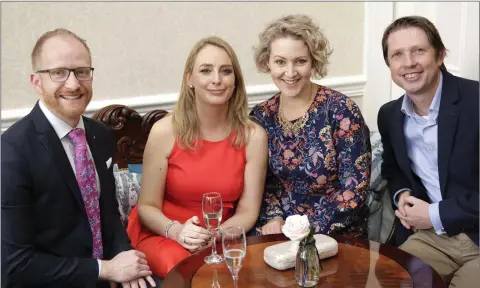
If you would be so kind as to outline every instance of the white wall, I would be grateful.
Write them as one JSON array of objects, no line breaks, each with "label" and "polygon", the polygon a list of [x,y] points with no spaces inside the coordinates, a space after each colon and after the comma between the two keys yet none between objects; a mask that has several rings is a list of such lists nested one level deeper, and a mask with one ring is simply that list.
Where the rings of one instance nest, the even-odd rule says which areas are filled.
[{"label": "white wall", "polygon": [[479,2],[371,2],[367,3],[365,9],[366,16],[365,21],[366,34],[365,42],[365,70],[366,78],[365,93],[363,99],[363,113],[371,130],[377,129],[376,121],[379,108],[388,101],[399,98],[405,92],[390,79],[390,72],[383,59],[381,48],[381,39],[385,28],[394,20],[401,17],[411,15],[418,15],[426,17],[434,23],[437,28],[448,51],[445,63],[448,71],[458,76],[476,80],[479,80]]},{"label": "white wall", "polygon": [[[87,110],[87,115],[104,106],[112,103],[128,105],[141,112],[153,109],[171,109],[176,101],[181,82],[185,60],[193,45],[204,36],[217,35],[229,42],[236,52],[244,75],[251,105],[273,95],[277,90],[268,74],[259,73],[255,66],[252,47],[267,23],[281,16],[294,13],[308,14],[319,25],[332,44],[334,52],[331,56],[327,78],[321,82],[352,96],[361,107],[363,92],[363,45],[364,3],[330,2],[283,2],[238,2],[232,3],[210,2],[181,3],[177,2],[80,2],[73,3],[33,2],[1,2],[1,75],[2,130],[28,113],[38,99],[29,82],[29,75],[31,71],[30,54],[37,38],[46,31],[59,27],[70,29],[86,40],[92,52],[93,65],[95,69],[93,85],[94,93],[92,101]],[[337,21],[340,14],[346,21]]]},{"label": "white wall", "polygon": [[[479,80],[479,2],[365,2],[340,4],[330,3],[309,4],[287,3],[237,3],[235,7],[217,3],[198,4],[192,13],[197,14],[199,9],[209,8],[209,15],[216,11],[228,14],[235,10],[235,18],[225,17],[234,21],[241,21],[243,15],[249,19],[263,18],[255,22],[256,30],[260,30],[263,25],[275,17],[288,11],[318,15],[317,19],[334,45],[334,52],[329,76],[320,82],[351,96],[358,103],[371,130],[377,130],[376,120],[379,108],[385,103],[402,95],[403,91],[391,81],[390,72],[383,59],[381,47],[381,39],[385,28],[394,20],[405,15],[420,15],[428,17],[437,27],[449,52],[445,61],[448,70],[459,76]],[[25,94],[25,89],[31,89],[28,85],[28,68],[21,70],[25,77],[19,77],[14,81],[5,81],[6,73],[11,73],[12,65],[7,65],[5,59],[15,61],[20,57],[28,62],[28,55],[22,55],[6,49],[13,47],[19,51],[29,51],[38,35],[25,32],[25,29],[38,29],[35,25],[44,25],[45,13],[60,13],[61,9],[57,7],[53,10],[44,9],[40,15],[35,16],[33,7],[16,6],[9,11],[2,2],[2,104],[10,103],[4,97],[17,97],[16,90]],[[177,100],[176,88],[172,86],[166,90],[164,85],[156,86],[164,80],[155,80],[150,87],[153,92],[131,92],[121,96],[117,92],[106,95],[113,90],[105,88],[105,93],[99,93],[102,88],[97,86],[95,98],[88,107],[86,115],[92,115],[97,109],[110,104],[121,104],[128,105],[142,113],[154,109],[171,109]],[[234,30],[235,35],[248,35],[238,39],[231,35],[226,38],[234,43],[247,79],[247,89],[250,107],[270,97],[277,90],[267,75],[258,75],[254,68],[250,49],[258,31]],[[25,102],[16,103],[17,107],[2,108],[2,131],[29,112],[35,97],[32,90],[32,98]],[[182,64],[173,67],[181,72],[189,45],[201,36],[196,34],[187,37],[177,62]],[[80,20],[102,21],[98,11],[91,9],[79,15]],[[112,19],[113,11],[123,11],[121,4],[100,3],[97,9],[106,9],[112,13],[106,15]],[[98,58],[104,69],[112,69],[117,66],[108,67],[109,52],[99,48],[94,51],[106,55]],[[280,9],[267,17],[262,14],[263,5]],[[94,29],[86,29],[87,40],[101,38]],[[343,18],[341,27],[336,20],[345,8],[349,8],[349,17]],[[66,27],[74,27],[76,22],[69,17],[62,17]],[[40,29],[55,27],[55,17],[51,16],[47,26]],[[7,90],[6,82],[15,84],[20,81],[26,82]],[[141,57],[154,62],[153,55],[141,54]],[[170,79],[168,82],[178,86],[178,79]],[[26,12],[18,9],[26,9],[31,12],[25,22]],[[229,29],[222,27],[220,33],[229,33]],[[98,82],[110,84],[108,77]],[[33,5],[35,4],[10,3],[9,5]],[[20,41],[19,37],[29,37],[30,40]],[[137,50],[130,49],[125,57]],[[168,4],[157,9],[169,9]],[[89,11],[96,17],[86,17]],[[224,21],[222,25],[233,25],[228,21]],[[53,5],[46,3],[38,3],[34,5]],[[102,26],[93,23],[88,27]],[[155,79],[163,79],[154,73]],[[183,17],[182,22],[191,18]]]}]

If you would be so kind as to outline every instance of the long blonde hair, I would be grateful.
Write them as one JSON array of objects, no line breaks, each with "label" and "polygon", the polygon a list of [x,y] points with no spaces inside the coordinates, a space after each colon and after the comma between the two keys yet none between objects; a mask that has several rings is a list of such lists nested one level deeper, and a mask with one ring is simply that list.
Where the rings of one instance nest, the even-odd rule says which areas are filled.
[{"label": "long blonde hair", "polygon": [[227,116],[228,126],[228,136],[234,130],[234,137],[230,138],[236,148],[241,148],[248,142],[249,130],[253,126],[248,117],[248,103],[244,80],[237,57],[233,49],[227,42],[216,36],[212,36],[199,40],[192,49],[186,61],[182,82],[179,98],[172,115],[172,122],[174,134],[176,136],[179,147],[192,150],[196,150],[201,142],[201,134],[198,116],[195,103],[195,94],[193,90],[188,87],[187,80],[188,76],[193,72],[194,63],[199,52],[207,45],[212,45],[224,49],[228,55],[232,62],[235,75],[235,86],[232,97],[229,99]]}]

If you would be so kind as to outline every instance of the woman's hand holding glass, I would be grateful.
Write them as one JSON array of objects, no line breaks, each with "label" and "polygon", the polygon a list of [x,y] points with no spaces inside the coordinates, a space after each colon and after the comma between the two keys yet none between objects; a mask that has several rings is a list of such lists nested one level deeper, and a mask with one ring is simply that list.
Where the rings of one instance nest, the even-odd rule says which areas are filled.
[{"label": "woman's hand holding glass", "polygon": [[[200,222],[197,216],[194,216],[186,221],[183,225],[179,226],[174,238],[178,243],[191,252],[194,252],[208,245],[211,237],[211,233],[207,230],[200,226]],[[173,229],[178,227],[172,227]]]},{"label": "woman's hand holding glass", "polygon": [[223,206],[222,199],[220,193],[216,192],[211,192],[203,194],[202,205],[202,210],[205,224],[211,232],[213,236],[212,247],[212,251],[211,255],[205,257],[205,263],[210,264],[217,264],[223,262],[224,260],[221,256],[217,254],[216,249],[216,233],[220,225],[222,218],[223,210]]}]

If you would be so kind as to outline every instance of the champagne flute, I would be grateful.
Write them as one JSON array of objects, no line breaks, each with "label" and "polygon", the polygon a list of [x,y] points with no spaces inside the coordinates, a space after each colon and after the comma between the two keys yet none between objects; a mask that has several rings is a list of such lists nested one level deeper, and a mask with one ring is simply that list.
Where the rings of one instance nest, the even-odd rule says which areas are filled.
[{"label": "champagne flute", "polygon": [[212,286],[210,287],[215,288],[221,288],[221,287],[218,280],[218,274],[217,269],[214,269],[213,271]]},{"label": "champagne flute", "polygon": [[246,238],[244,229],[241,227],[228,227],[222,230],[222,242],[223,252],[226,262],[228,268],[231,271],[234,283],[234,287],[237,288],[238,286],[238,275],[241,268],[243,264],[246,253]]},{"label": "champagne flute", "polygon": [[203,194],[202,205],[202,210],[205,224],[212,234],[212,251],[211,255],[205,257],[204,261],[208,264],[217,264],[223,262],[224,260],[221,256],[217,254],[216,249],[216,231],[221,223],[222,217],[223,208],[222,203],[222,199],[220,193],[216,192],[211,192]]}]

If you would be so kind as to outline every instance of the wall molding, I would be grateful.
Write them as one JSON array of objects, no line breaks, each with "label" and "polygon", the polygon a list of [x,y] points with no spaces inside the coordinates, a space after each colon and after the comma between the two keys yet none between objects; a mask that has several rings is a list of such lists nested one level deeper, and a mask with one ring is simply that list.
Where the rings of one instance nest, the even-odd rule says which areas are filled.
[{"label": "wall molding", "polygon": [[[173,109],[178,97],[176,92],[171,94],[162,94],[147,96],[137,96],[128,98],[124,98],[105,100],[92,100],[88,106],[84,115],[90,117],[97,111],[103,107],[113,104],[122,104],[130,107],[142,114],[155,109],[163,109],[169,111]],[[359,75],[340,77],[333,77],[320,80],[315,80],[314,82],[331,88],[352,97],[362,97],[364,94],[366,79],[365,75]],[[252,85],[246,87],[249,101],[249,109],[269,98],[278,91],[277,87],[273,84],[267,84],[263,85]],[[10,109],[1,111],[1,130],[2,132],[29,113],[33,107],[28,108]]]},{"label": "wall molding", "polygon": [[377,122],[377,117],[380,107],[391,100],[391,92],[392,86],[391,73],[383,58],[383,53],[381,45],[381,40],[383,36],[384,30],[394,19],[395,7],[394,2],[371,2],[365,2],[364,17],[365,21],[364,28],[364,69],[367,81],[365,88],[365,97],[362,98],[362,114],[367,124],[371,131],[378,131]]}]

